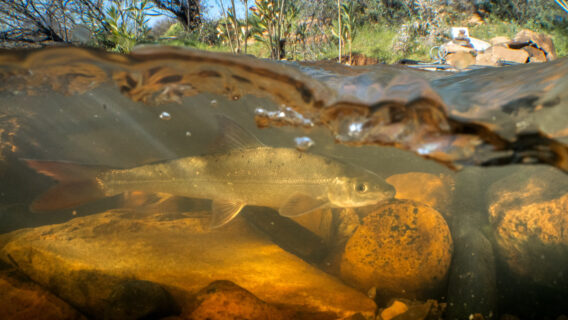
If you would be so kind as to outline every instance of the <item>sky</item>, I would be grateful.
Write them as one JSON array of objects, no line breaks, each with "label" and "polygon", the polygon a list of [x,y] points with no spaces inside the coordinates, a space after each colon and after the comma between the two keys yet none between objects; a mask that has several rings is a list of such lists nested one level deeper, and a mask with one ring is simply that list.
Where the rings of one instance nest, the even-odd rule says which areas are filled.
[{"label": "sky", "polygon": [[[222,12],[221,8],[219,5],[219,1],[222,1],[226,11],[231,4],[231,0],[202,0],[202,4],[203,3],[207,9],[205,13],[205,19],[216,19],[222,16]],[[244,5],[242,0],[235,0],[235,4],[237,12],[237,15],[239,18],[244,17]],[[152,27],[157,21],[167,18],[164,16],[151,16],[149,22]],[[254,4],[254,0],[248,0],[248,6],[250,7]]]},{"label": "sky", "polygon": [[[207,8],[206,18],[210,18],[214,19],[219,18],[222,14],[220,6],[218,4],[219,0],[203,0],[203,2]],[[237,17],[244,17],[244,3],[240,0],[235,0],[235,4],[237,11]],[[222,0],[226,11],[231,4],[230,0]],[[254,4],[254,0],[249,0],[248,6],[250,7]]]}]

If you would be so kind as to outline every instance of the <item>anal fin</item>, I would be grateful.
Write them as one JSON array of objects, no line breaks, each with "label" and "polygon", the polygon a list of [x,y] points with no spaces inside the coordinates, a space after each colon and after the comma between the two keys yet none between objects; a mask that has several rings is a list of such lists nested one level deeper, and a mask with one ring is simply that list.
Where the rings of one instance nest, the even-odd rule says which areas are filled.
[{"label": "anal fin", "polygon": [[238,200],[221,200],[217,199],[212,201],[212,215],[211,219],[210,228],[216,228],[224,225],[236,217],[238,214],[246,204],[242,201]]}]

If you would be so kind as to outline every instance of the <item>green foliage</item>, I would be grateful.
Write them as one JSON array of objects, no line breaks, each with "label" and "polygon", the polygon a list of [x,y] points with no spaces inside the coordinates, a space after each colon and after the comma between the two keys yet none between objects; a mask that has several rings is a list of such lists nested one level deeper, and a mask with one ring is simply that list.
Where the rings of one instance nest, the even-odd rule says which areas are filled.
[{"label": "green foliage", "polygon": [[113,51],[125,53],[129,52],[136,43],[147,40],[150,30],[148,23],[149,19],[147,13],[153,7],[150,0],[113,0],[106,11],[106,16],[104,21],[108,28],[109,32],[102,32],[98,35],[99,39],[102,43]]},{"label": "green foliage", "polygon": [[268,48],[272,59],[280,59],[286,57],[285,46],[292,29],[292,22],[297,15],[298,9],[296,5],[292,2],[284,0],[255,0],[255,5],[252,16],[249,19],[252,27],[251,34],[255,40],[261,42]]},{"label": "green foliage", "polygon": [[553,1],[549,0],[486,0],[479,6],[484,10],[491,14],[491,16],[499,20],[517,23],[519,25],[536,27],[547,30],[552,30],[558,27],[567,27],[566,19],[556,19],[563,15],[562,7],[561,3],[566,0],[557,0]]},{"label": "green foliage", "polygon": [[524,28],[516,23],[506,22],[493,17],[492,17],[487,19],[487,23],[481,24],[481,25],[469,28],[469,32],[470,36],[480,39],[488,40],[494,37],[499,36],[505,36],[511,38],[521,30]]},{"label": "green foliage", "polygon": [[[311,60],[326,58],[337,58],[337,39],[341,36],[343,45],[348,49],[349,54],[358,53],[377,58],[382,62],[393,63],[405,58],[426,61],[430,60],[429,49],[446,41],[450,26],[467,26],[467,21],[476,6],[486,11],[483,24],[469,27],[471,36],[484,40],[497,36],[512,37],[523,28],[552,35],[559,56],[568,55],[568,16],[561,4],[568,0],[543,1],[531,0],[481,0],[474,3],[463,0],[449,2],[440,0],[342,0],[340,16],[342,28],[338,30],[337,20],[338,16],[337,0],[314,0],[309,2],[296,0],[256,0],[248,18],[251,27],[247,35],[245,19],[236,19],[233,7],[226,8],[221,19],[213,21],[204,21],[198,30],[188,32],[179,24],[172,25],[163,35],[170,38],[159,40],[161,44],[187,46],[208,50],[240,52],[240,47],[250,35],[256,41],[248,45],[248,53],[261,57],[276,59],[286,58],[290,59]],[[98,25],[99,30],[107,29],[111,32],[99,32],[99,43],[114,51],[127,52],[137,43],[147,40],[148,34],[147,17],[150,0],[110,0],[106,9],[105,29]],[[522,6],[511,11],[511,4]]]},{"label": "green foliage", "polygon": [[163,36],[166,37],[177,37],[184,36],[186,32],[184,27],[178,22],[173,24],[172,24],[169,29],[165,32]]},{"label": "green foliage", "polygon": [[355,1],[349,1],[346,3],[341,3],[340,11],[341,13],[341,30],[339,30],[338,22],[334,22],[334,23],[331,29],[332,35],[337,39],[341,38],[342,48],[347,42],[349,49],[349,63],[351,63],[352,57],[352,42],[356,35],[357,28],[356,23],[358,19],[358,12],[359,4]]}]

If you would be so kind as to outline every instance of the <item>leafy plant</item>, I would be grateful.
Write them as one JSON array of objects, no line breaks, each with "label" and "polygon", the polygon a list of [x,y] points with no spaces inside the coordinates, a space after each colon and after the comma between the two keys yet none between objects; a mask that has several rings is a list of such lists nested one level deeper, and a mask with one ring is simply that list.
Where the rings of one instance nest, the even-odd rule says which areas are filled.
[{"label": "leafy plant", "polygon": [[110,44],[112,50],[125,53],[129,52],[136,43],[147,39],[150,31],[148,24],[149,18],[147,12],[153,8],[152,3],[148,0],[142,0],[138,1],[132,0],[128,1],[114,0],[106,12],[105,22],[110,32],[103,34],[103,40]]},{"label": "leafy plant", "polygon": [[[345,43],[347,43],[349,52],[349,65],[352,61],[352,42],[356,35],[356,18],[358,7],[358,3],[355,1],[348,1],[348,3],[342,3],[340,6],[340,19],[337,26],[334,26],[331,30],[334,37],[340,39],[341,46],[345,46]],[[341,62],[341,55],[339,58]]]},{"label": "leafy plant", "polygon": [[286,55],[285,50],[285,46],[292,27],[292,21],[296,16],[298,12],[298,8],[291,2],[284,0],[255,0],[255,6],[251,8],[252,14],[250,21],[252,28],[251,34],[253,35],[254,39],[266,45],[270,52],[271,59],[283,59]]}]

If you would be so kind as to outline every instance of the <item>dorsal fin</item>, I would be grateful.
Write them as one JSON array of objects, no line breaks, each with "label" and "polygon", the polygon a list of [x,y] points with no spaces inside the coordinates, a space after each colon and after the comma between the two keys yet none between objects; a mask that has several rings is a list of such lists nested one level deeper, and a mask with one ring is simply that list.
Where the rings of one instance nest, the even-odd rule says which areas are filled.
[{"label": "dorsal fin", "polygon": [[222,115],[217,115],[216,117],[220,133],[210,148],[212,152],[227,152],[236,149],[245,149],[263,147],[264,146],[258,139],[235,122],[227,117]]}]

